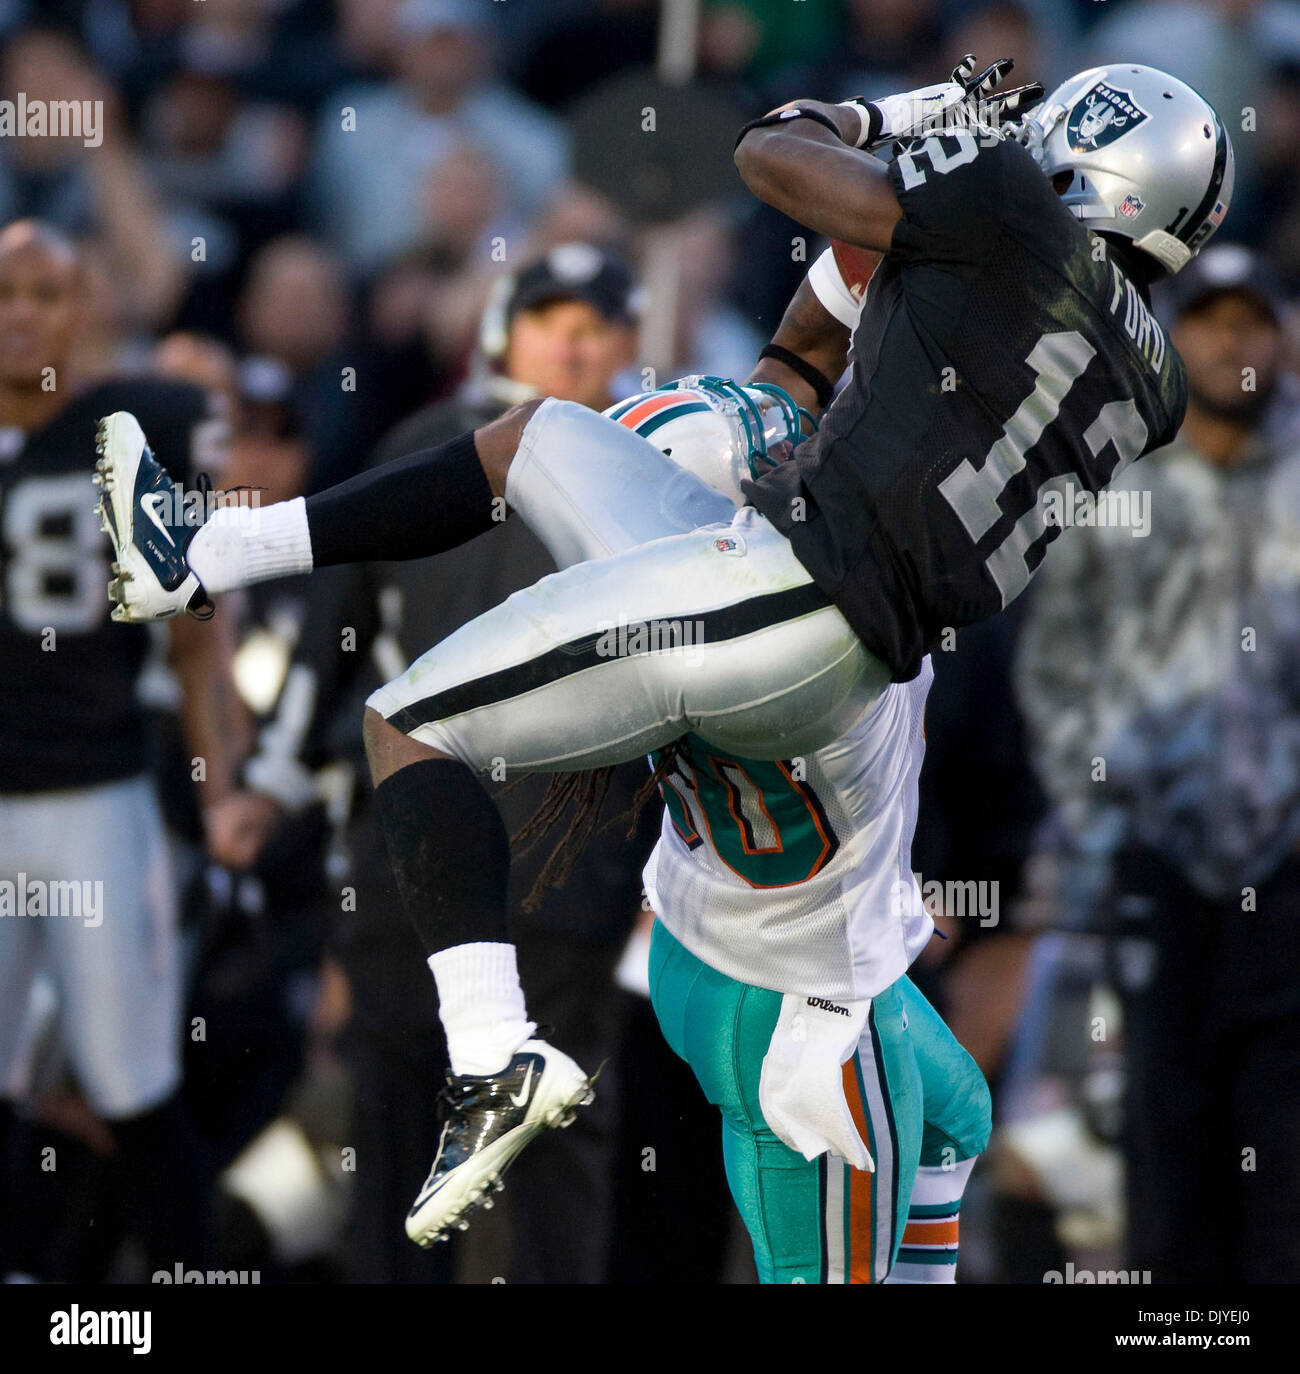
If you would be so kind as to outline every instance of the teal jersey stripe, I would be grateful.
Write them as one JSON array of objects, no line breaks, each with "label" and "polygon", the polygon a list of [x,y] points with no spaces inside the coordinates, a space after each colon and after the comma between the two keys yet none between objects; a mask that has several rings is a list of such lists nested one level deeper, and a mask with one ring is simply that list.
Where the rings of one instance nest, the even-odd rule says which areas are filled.
[{"label": "teal jersey stripe", "polygon": [[957,1250],[939,1250],[931,1251],[914,1249],[904,1246],[899,1249],[896,1263],[919,1264],[946,1264],[955,1265],[959,1259]]},{"label": "teal jersey stripe", "polygon": [[955,1218],[959,1215],[960,1203],[942,1203],[940,1204],[913,1204],[909,1210],[909,1219],[944,1219]]}]

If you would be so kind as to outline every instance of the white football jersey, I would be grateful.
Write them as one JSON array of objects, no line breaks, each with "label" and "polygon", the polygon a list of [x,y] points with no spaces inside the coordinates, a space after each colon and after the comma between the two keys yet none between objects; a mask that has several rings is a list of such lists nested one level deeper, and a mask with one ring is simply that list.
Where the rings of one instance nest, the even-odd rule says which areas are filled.
[{"label": "white football jersey", "polygon": [[911,866],[918,780],[924,753],[923,715],[933,672],[928,657],[915,680],[891,684],[843,737],[806,758],[768,762],[737,759],[690,735],[685,756],[665,783],[665,823],[644,873],[647,896],[659,920],[687,949],[715,969],[739,981],[785,993],[836,999],[858,999],[877,995],[906,972],[934,931]]}]

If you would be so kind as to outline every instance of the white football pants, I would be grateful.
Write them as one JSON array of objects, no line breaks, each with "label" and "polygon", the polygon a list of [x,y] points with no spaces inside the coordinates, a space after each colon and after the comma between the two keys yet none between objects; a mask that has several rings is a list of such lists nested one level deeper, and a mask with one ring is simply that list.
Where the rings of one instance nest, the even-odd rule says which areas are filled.
[{"label": "white football pants", "polygon": [[547,399],[527,424],[507,479],[507,501],[545,544],[561,569],[468,623],[371,696],[368,704],[401,730],[482,772],[579,770],[632,760],[691,731],[734,755],[775,760],[814,751],[842,734],[889,683],[889,670],[868,652],[774,527],[753,508],[735,509],[730,500],[631,431],[575,403]]}]

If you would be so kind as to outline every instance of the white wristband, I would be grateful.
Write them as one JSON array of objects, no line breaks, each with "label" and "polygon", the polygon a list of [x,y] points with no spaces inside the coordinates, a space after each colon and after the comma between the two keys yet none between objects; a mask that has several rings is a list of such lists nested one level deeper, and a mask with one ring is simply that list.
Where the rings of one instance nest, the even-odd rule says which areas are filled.
[{"label": "white wristband", "polygon": [[886,141],[910,135],[941,117],[949,108],[965,101],[967,92],[953,81],[930,86],[899,94],[882,97],[872,102],[881,117],[879,140]]},{"label": "white wristband", "polygon": [[860,149],[868,143],[871,124],[869,110],[865,102],[855,99],[839,102],[840,107],[853,109],[858,115],[860,120],[859,134],[852,145]]}]

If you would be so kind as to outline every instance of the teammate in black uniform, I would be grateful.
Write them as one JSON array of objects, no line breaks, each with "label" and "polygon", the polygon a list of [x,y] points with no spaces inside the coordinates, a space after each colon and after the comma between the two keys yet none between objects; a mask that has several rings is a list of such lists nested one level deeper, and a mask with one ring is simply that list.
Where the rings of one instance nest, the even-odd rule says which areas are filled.
[{"label": "teammate in black uniform", "polygon": [[[843,734],[892,679],[908,679],[938,631],[992,614],[1023,589],[1051,537],[1046,496],[1072,485],[1094,493],[1122,464],[1169,440],[1182,418],[1183,369],[1145,305],[1145,281],[1181,267],[1222,221],[1232,189],[1231,149],[1218,116],[1191,88],[1147,67],[1112,67],[1072,77],[1011,136],[981,127],[959,81],[875,104],[796,102],[744,130],[736,160],[751,189],[810,228],[884,255],[856,334],[854,377],[792,463],[759,476],[742,512],[646,444],[556,400],[526,404],[471,434],[295,504],[264,509],[254,523],[222,511],[189,542],[168,550],[152,537],[138,514],[157,480],[138,427],[125,415],[105,422],[100,469],[113,491],[109,519],[128,580],[113,584],[124,618],[168,615],[248,582],[336,562],[431,555],[487,529],[507,501],[542,538],[563,570],[466,626],[369,699],[367,746],[402,900],[430,950],[454,1072],[441,1151],[407,1227],[424,1244],[462,1220],[531,1136],[562,1119],[588,1088],[578,1067],[531,1034],[505,925],[506,836],[475,772],[591,769],[663,746],[691,730],[738,757],[793,757]],[[946,108],[970,113],[977,126],[909,141],[891,166],[853,146],[913,135],[919,118]],[[792,349],[778,357],[825,401],[830,383]]]},{"label": "teammate in black uniform", "polygon": [[[196,387],[148,378],[82,379],[74,367],[81,284],[76,249],[55,230],[21,221],[0,230],[0,662],[0,878],[5,884],[0,931],[0,1080],[11,1093],[21,1069],[28,993],[38,968],[46,973],[59,996],[59,1040],[82,1094],[112,1129],[128,1218],[160,1264],[192,1257],[201,1224],[198,1180],[179,1106],[181,974],[167,852],[150,778],[146,719],[135,690],[150,645],[147,629],[111,627],[103,585],[112,549],[99,531],[85,457],[104,411],[127,406],[147,418],[160,461],[179,479],[191,476],[195,448],[217,438],[207,396]],[[188,696],[191,750],[204,757],[213,794],[221,790],[225,751],[217,711],[226,678],[216,639],[194,623],[179,622],[172,636],[173,661]],[[14,1219],[13,1198],[33,1192],[41,1178],[39,1140],[14,1160],[16,1101],[0,1098],[0,1242]],[[18,1254],[5,1264],[32,1262]]]}]

